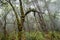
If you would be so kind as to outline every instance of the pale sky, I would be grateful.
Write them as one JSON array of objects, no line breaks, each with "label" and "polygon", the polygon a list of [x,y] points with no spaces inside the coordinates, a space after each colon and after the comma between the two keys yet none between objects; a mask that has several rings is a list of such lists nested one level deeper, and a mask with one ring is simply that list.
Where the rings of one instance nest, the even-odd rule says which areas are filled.
[{"label": "pale sky", "polygon": [[55,0],[51,0],[51,2],[57,1]]},{"label": "pale sky", "polygon": [[0,9],[0,15],[2,13],[2,9]]}]

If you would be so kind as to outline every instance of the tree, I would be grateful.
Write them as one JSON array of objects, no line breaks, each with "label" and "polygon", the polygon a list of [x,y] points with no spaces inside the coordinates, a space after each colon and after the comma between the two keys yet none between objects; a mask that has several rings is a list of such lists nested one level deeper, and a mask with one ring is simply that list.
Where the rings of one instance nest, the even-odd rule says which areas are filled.
[{"label": "tree", "polygon": [[[24,12],[22,4],[22,0],[19,0],[20,6],[20,11],[21,13],[20,20],[17,13],[12,3],[11,4],[11,0],[6,1],[8,0],[4,0],[7,2],[4,3],[4,1],[0,1],[4,4],[9,3],[8,4],[12,7],[12,9],[14,12],[16,18],[18,30],[18,40],[23,40],[21,39],[22,37],[22,33],[23,25],[25,18],[25,17],[29,12],[33,11],[33,12],[37,10],[29,10],[28,13],[27,11],[25,15]],[[5,20],[5,22],[6,22],[6,21]],[[6,25],[6,24],[5,23],[5,25]]]}]

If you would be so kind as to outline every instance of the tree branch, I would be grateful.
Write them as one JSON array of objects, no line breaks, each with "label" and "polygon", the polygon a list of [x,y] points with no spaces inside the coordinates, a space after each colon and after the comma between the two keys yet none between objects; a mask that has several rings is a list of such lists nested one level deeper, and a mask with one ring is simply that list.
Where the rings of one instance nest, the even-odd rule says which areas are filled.
[{"label": "tree branch", "polygon": [[[41,14],[45,14],[42,12],[40,12],[34,9],[32,9],[28,10],[25,14],[25,16],[31,12],[36,12]],[[34,15],[35,15],[35,14],[34,13]]]},{"label": "tree branch", "polygon": [[15,9],[10,0],[6,2],[8,2],[9,3],[13,10],[18,21],[20,21],[18,19],[18,15]]}]

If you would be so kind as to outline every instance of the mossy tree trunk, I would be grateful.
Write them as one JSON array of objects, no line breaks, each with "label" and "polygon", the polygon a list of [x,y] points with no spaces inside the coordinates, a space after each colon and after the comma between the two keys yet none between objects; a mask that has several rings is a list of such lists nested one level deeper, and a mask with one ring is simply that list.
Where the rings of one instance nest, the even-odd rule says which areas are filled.
[{"label": "mossy tree trunk", "polygon": [[21,23],[22,19],[21,20],[21,22],[18,17],[18,15],[14,7],[11,3],[10,1],[9,3],[11,6],[13,10],[16,17],[17,24],[18,28],[18,40],[21,40],[22,32],[21,34],[22,30],[22,24],[23,26],[22,21]]},{"label": "mossy tree trunk", "polygon": [[[18,40],[22,40],[22,32],[24,22],[25,18],[25,16],[22,4],[22,0],[19,0],[20,6],[21,18],[20,22],[21,20],[20,24],[22,25],[18,25],[21,27],[17,29],[19,30],[18,36]],[[24,40],[24,37],[23,39]]]},{"label": "mossy tree trunk", "polygon": [[19,18],[22,20],[19,20],[18,15],[14,7],[11,3],[10,1],[9,3],[11,6],[15,14],[17,22],[18,30],[18,40],[22,40],[22,30],[25,17],[23,9],[22,2],[23,1],[19,0],[20,6],[21,17]]}]

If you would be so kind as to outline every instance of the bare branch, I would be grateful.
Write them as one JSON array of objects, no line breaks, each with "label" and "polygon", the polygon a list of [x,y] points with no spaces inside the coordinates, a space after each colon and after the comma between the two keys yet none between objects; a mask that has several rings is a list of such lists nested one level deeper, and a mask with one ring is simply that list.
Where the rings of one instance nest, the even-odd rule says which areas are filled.
[{"label": "bare branch", "polygon": [[34,9],[32,9],[28,10],[25,14],[25,16],[31,12],[36,12],[41,14],[45,14],[42,12],[40,12]]}]

